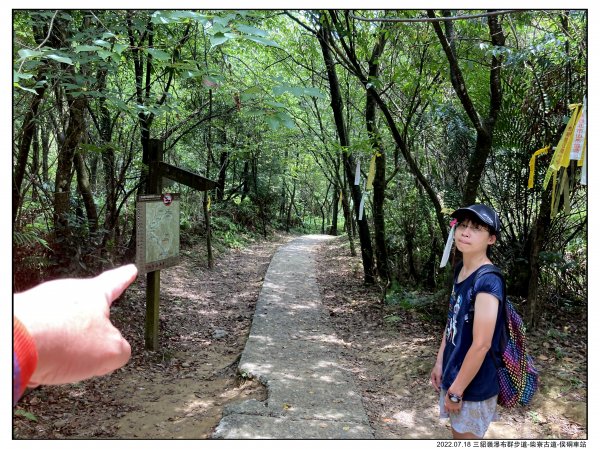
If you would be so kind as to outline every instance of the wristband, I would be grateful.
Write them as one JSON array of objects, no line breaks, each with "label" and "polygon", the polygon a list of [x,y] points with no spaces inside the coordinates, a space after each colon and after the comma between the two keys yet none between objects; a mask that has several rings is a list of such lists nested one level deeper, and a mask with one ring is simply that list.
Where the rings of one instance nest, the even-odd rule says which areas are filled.
[{"label": "wristband", "polygon": [[450,401],[454,403],[460,403],[462,400],[462,396],[456,395],[450,392],[448,392],[448,396]]}]

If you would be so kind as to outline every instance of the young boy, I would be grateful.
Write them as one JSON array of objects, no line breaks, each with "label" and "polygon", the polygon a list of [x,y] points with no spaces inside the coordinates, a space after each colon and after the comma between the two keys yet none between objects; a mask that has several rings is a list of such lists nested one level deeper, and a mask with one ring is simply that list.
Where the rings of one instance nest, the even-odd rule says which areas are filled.
[{"label": "young boy", "polygon": [[[500,221],[496,212],[484,204],[475,204],[456,210],[451,216],[457,219],[454,230],[454,240],[456,247],[462,254],[462,262],[456,268],[447,322],[435,363],[430,376],[432,385],[440,394],[440,418],[450,418],[453,437],[457,439],[468,439],[483,438],[491,422],[496,419],[497,398],[499,387],[494,360],[500,357],[500,332],[504,318],[501,313],[503,297],[503,286],[500,278],[493,274],[484,274],[475,282],[476,273],[481,266],[492,263],[488,257],[490,245],[495,244],[500,232]],[[470,299],[474,298],[474,308]]]}]

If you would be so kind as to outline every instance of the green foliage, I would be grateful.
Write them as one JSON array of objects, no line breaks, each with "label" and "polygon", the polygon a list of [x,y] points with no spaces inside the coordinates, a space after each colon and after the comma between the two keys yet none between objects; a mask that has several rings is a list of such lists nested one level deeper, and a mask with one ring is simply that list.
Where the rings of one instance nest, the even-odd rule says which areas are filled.
[{"label": "green foliage", "polygon": [[12,250],[14,263],[13,266],[13,284],[16,291],[22,291],[37,284],[43,279],[46,272],[54,266],[49,256],[52,252],[47,241],[38,230],[34,228],[30,228],[19,231],[13,229],[13,246]]},{"label": "green foliage", "polygon": [[245,226],[246,220],[244,216],[244,211],[239,214],[233,215],[214,215],[211,220],[212,229],[214,240],[227,247],[232,248],[241,248],[254,241],[257,236],[256,230],[252,228]]},{"label": "green foliage", "polygon": [[15,416],[21,416],[32,422],[38,422],[38,420],[36,416],[32,413],[25,410],[19,409],[18,409],[13,412]]},{"label": "green foliage", "polygon": [[[22,201],[14,226],[13,245],[19,272],[26,278],[28,268],[39,276],[61,257],[61,270],[88,270],[125,254],[133,232],[135,197],[143,181],[142,128],[153,138],[165,138],[165,161],[216,180],[223,172],[226,184],[221,201],[211,194],[214,244],[238,247],[255,238],[283,228],[298,232],[319,232],[330,227],[334,201],[332,184],[344,181],[343,152],[362,161],[363,181],[374,149],[365,122],[366,89],[353,72],[361,69],[369,88],[379,93],[416,164],[444,209],[443,215],[461,205],[467,170],[478,137],[448,78],[449,64],[429,23],[398,24],[356,21],[337,10],[340,21],[333,35],[334,54],[350,144],[342,149],[339,143],[321,49],[311,30],[332,19],[328,11],[289,11],[304,27],[278,11],[228,10],[16,10],[13,17],[13,109],[14,161],[36,89],[46,86],[35,121],[36,131],[27,162]],[[536,175],[534,189],[526,189],[529,156],[538,148],[558,142],[570,102],[580,102],[587,90],[587,11],[565,11],[530,10],[500,17],[507,40],[505,47],[492,47],[486,19],[454,21],[455,49],[468,91],[481,117],[489,109],[490,64],[493,57],[502,57],[503,100],[479,191],[481,200],[497,207],[506,226],[493,258],[509,271],[512,286],[526,287],[530,240],[542,201],[541,176]],[[411,291],[443,291],[449,271],[437,269],[443,242],[432,200],[407,163],[379,109],[376,121],[386,159],[384,217],[390,268],[394,284],[386,299],[391,305],[443,317],[446,299],[435,293],[436,300]],[[553,219],[541,256],[541,293],[546,304],[582,311],[587,303],[587,207],[584,188],[573,189],[571,214]],[[85,99],[84,140],[76,145],[86,165],[99,220],[97,233],[91,233],[84,217],[75,213],[80,197],[73,175],[69,242],[55,242],[52,209],[57,161],[71,118],[69,107],[74,98]],[[206,233],[200,196],[176,186],[182,193],[182,231],[198,240]],[[377,76],[369,76],[365,70],[379,35],[387,38]],[[364,17],[420,17],[421,11],[363,10]],[[341,39],[356,52],[358,67],[343,58]],[[109,197],[120,213],[115,225],[106,223]],[[50,249],[62,243],[74,254],[53,254]],[[537,169],[542,173],[550,161],[540,158]],[[114,173],[114,192],[109,192],[108,174]],[[372,220],[371,205],[367,200],[367,216]]]},{"label": "green foliage", "polygon": [[50,249],[46,240],[41,237],[36,231],[32,230],[28,230],[24,231],[13,231],[13,244],[17,246],[32,247],[38,245],[46,249]]},{"label": "green foliage", "polygon": [[[430,321],[445,322],[447,303],[440,307],[440,299],[436,296],[424,291],[410,290],[394,281],[386,293],[385,302],[386,306],[394,306],[405,311],[412,311],[416,313],[423,319]],[[383,318],[386,322],[391,323],[396,322],[399,318],[394,313]],[[444,295],[444,299],[447,300]]]}]

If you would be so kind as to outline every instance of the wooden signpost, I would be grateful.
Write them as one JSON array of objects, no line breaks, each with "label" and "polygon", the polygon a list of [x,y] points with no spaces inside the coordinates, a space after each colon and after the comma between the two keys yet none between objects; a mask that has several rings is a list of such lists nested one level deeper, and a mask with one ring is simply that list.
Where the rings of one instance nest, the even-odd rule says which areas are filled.
[{"label": "wooden signpost", "polygon": [[[150,138],[148,148],[148,157],[147,164],[149,168],[149,173],[146,191],[147,195],[158,195],[159,199],[162,192],[162,179],[165,177],[200,191],[215,189],[217,183],[202,176],[186,170],[173,166],[162,161],[164,141]],[[147,271],[146,303],[145,340],[145,348],[155,352],[158,348],[159,309],[160,289],[160,269],[153,269],[151,265]],[[138,197],[138,201],[147,199]],[[142,224],[138,220],[137,227]],[[176,226],[180,226],[177,221]],[[170,262],[174,262],[171,257]]]}]

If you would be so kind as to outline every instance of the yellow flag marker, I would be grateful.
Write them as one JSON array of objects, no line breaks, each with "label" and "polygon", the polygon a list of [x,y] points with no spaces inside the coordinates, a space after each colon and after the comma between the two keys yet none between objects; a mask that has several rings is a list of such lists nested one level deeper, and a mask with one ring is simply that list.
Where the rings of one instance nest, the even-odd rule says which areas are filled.
[{"label": "yellow flag marker", "polygon": [[561,147],[560,157],[561,155],[560,164],[561,167],[568,167],[570,159],[571,152],[571,148],[573,143],[573,139],[575,135],[575,130],[580,118],[582,110],[582,104],[576,104],[572,105],[569,105],[569,108],[574,111],[562,137],[558,144],[563,146]]},{"label": "yellow flag marker", "polygon": [[578,160],[577,165],[578,167],[582,167],[584,165],[584,161],[586,157],[587,147],[587,136],[584,140],[584,142],[582,151],[580,159]]},{"label": "yellow flag marker", "polygon": [[549,145],[543,148],[536,150],[530,159],[529,164],[530,170],[528,183],[528,187],[529,189],[533,188],[535,169],[536,158],[540,155],[549,153],[548,152],[548,150],[552,147]]},{"label": "yellow flag marker", "polygon": [[211,196],[209,195],[208,194],[207,210],[210,210],[211,204]]},{"label": "yellow flag marker", "polygon": [[367,179],[366,190],[371,190],[373,187],[373,182],[375,174],[375,165],[376,155],[373,155],[370,162],[369,174]]},{"label": "yellow flag marker", "polygon": [[562,191],[563,189],[564,201],[564,209],[566,215],[570,214],[571,209],[570,205],[569,184],[569,180],[567,170],[564,170],[563,179],[561,187]]},{"label": "yellow flag marker", "polygon": [[559,170],[560,167],[567,167],[569,164],[569,160],[571,147],[574,131],[576,125],[582,110],[582,104],[569,105],[569,109],[573,110],[571,117],[557,145],[547,172],[544,179],[543,187],[546,189],[550,180],[551,175]]},{"label": "yellow flag marker", "polygon": [[553,183],[552,187],[551,206],[551,218],[554,218],[556,214],[556,209],[557,204],[555,204],[555,195],[557,183],[557,172],[553,170],[552,175],[552,179]]}]

